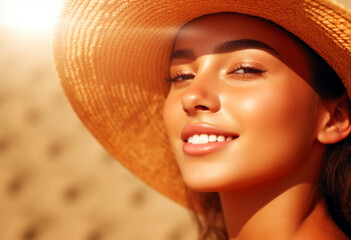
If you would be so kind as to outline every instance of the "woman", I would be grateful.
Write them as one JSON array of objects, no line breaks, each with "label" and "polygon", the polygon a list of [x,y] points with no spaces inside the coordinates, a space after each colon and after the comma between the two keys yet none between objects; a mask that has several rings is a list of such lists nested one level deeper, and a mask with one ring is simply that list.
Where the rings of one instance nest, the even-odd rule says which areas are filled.
[{"label": "woman", "polygon": [[[54,47],[56,64],[65,91],[77,113],[99,141],[123,164],[146,182],[169,197],[200,212],[200,239],[318,239],[348,239],[350,223],[350,161],[348,157],[350,126],[349,97],[350,88],[351,14],[344,8],[328,0],[282,1],[203,1],[199,2],[175,1],[142,2],[132,1],[81,1],[67,2],[62,23],[57,27]],[[172,149],[168,145],[162,123],[162,108],[164,123]],[[169,76],[170,86],[161,81]]]}]

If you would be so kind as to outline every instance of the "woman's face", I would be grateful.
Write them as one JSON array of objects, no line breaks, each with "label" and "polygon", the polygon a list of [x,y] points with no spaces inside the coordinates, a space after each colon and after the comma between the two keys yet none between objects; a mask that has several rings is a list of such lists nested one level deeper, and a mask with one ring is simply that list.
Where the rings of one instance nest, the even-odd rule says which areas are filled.
[{"label": "woman's face", "polygon": [[301,45],[283,30],[264,20],[239,14],[217,14],[203,17],[189,23],[181,29],[176,40],[170,63],[171,88],[165,103],[164,112],[164,120],[169,138],[178,164],[185,182],[190,188],[200,191],[221,191],[269,181],[281,182],[313,176],[318,172],[318,164],[322,151],[321,145],[316,138],[321,120],[322,105],[316,93],[310,85],[311,75],[307,53]]}]

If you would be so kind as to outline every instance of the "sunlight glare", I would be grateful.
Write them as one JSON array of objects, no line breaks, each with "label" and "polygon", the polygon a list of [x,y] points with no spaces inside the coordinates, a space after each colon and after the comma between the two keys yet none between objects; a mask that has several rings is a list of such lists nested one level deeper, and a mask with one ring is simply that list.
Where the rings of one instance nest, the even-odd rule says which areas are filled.
[{"label": "sunlight glare", "polygon": [[27,32],[32,33],[37,33],[47,31],[51,31],[53,27],[62,4],[63,0],[0,0],[0,27],[5,27]]}]

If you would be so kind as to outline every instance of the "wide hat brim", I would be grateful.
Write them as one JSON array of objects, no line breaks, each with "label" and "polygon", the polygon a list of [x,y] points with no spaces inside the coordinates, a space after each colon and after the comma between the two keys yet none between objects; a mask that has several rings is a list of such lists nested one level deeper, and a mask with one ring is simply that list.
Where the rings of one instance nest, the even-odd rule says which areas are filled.
[{"label": "wide hat brim", "polygon": [[168,75],[168,63],[174,38],[179,28],[187,22],[202,15],[221,12],[234,12],[258,16],[272,21],[296,35],[323,57],[341,78],[350,96],[351,92],[351,13],[344,7],[331,0],[271,0],[267,1],[247,0],[204,0],[198,1],[176,0],[114,0],[71,0],[66,3],[55,31],[53,46],[55,64],[66,95],[80,119],[102,145],[120,162],[137,176],[160,192],[183,205],[188,206],[185,187],[167,139],[162,119],[163,104],[169,87],[165,80]]}]

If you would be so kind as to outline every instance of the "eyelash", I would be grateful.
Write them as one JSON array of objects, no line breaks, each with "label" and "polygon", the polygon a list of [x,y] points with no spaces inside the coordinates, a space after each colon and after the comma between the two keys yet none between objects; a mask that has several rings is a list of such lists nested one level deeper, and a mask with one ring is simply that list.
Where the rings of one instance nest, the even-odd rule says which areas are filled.
[{"label": "eyelash", "polygon": [[[253,75],[262,76],[268,70],[263,70],[252,66],[246,65],[240,65],[233,70],[227,73],[230,74],[236,74],[243,75],[241,74],[248,75]],[[243,70],[245,72],[241,73],[234,73],[239,70]]]},{"label": "eyelash", "polygon": [[[195,75],[193,74],[175,73],[177,74],[173,77],[168,78],[167,81],[170,82],[179,82],[191,79],[195,77]],[[180,78],[182,79],[179,79]]]},{"label": "eyelash", "polygon": [[[243,79],[245,77],[251,78],[249,77],[256,76],[260,77],[268,70],[264,70],[251,66],[245,65],[241,65],[230,71],[227,74],[231,75],[232,74],[242,75]],[[181,82],[187,80],[192,79],[196,76],[194,74],[176,73],[176,75],[167,79],[165,79],[169,82]],[[242,70],[245,72],[241,73],[237,73],[235,72],[240,70]]]}]

